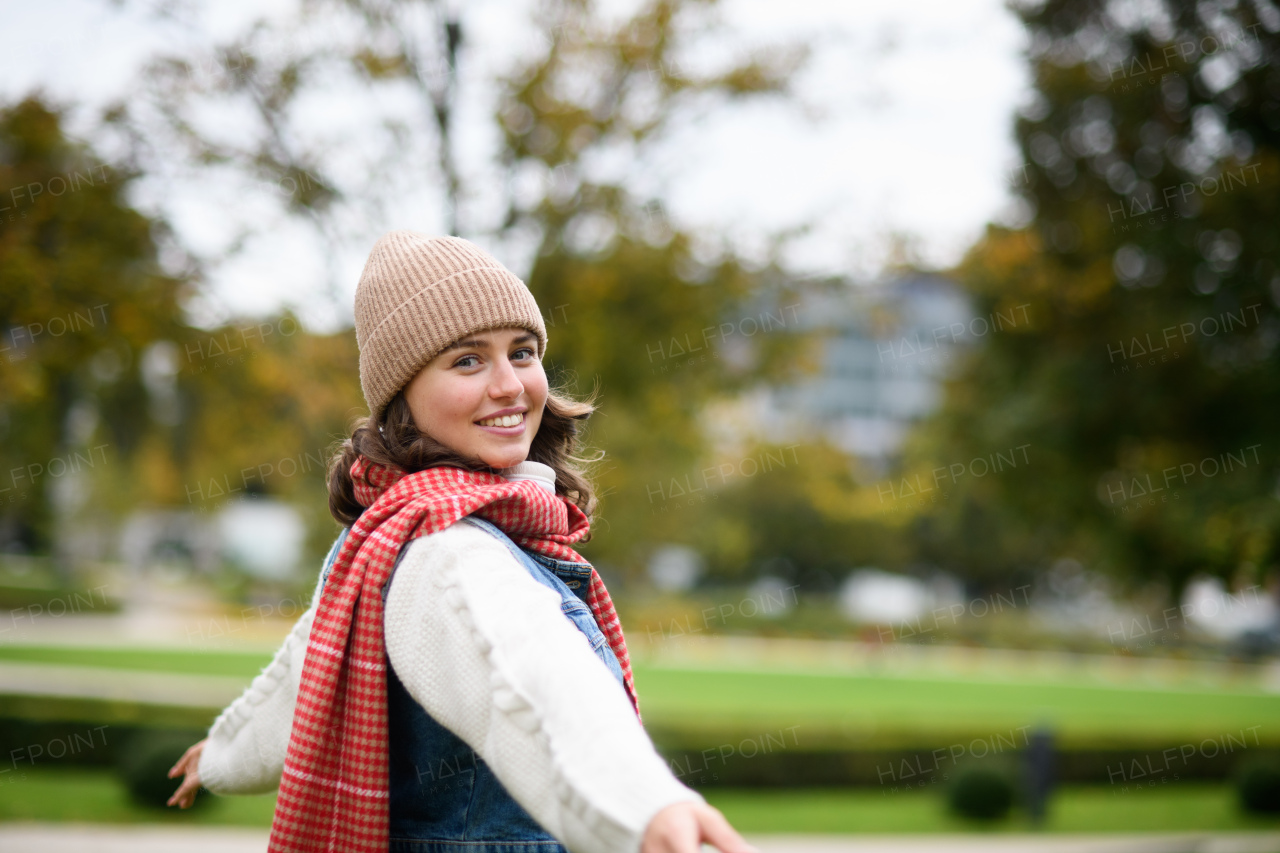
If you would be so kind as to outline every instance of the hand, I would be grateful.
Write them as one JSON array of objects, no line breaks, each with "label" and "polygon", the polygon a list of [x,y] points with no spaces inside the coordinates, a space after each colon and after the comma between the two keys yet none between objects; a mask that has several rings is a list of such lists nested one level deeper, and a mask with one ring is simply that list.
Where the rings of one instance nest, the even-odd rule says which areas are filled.
[{"label": "hand", "polygon": [[166,803],[170,806],[178,805],[183,809],[187,809],[193,805],[200,782],[198,767],[201,754],[207,742],[205,738],[188,749],[168,773],[168,777],[173,778],[185,774],[183,781],[179,787]]},{"label": "hand", "polygon": [[757,849],[748,844],[717,809],[703,803],[691,802],[680,802],[666,807],[657,813],[646,828],[642,841],[641,853],[699,853],[703,842],[711,844],[724,853],[759,853]]}]

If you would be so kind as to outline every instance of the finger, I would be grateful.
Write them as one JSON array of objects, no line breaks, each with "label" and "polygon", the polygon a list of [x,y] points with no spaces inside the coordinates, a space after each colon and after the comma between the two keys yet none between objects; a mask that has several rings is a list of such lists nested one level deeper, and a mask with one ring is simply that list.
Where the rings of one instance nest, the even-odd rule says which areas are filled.
[{"label": "finger", "polygon": [[198,777],[193,775],[188,775],[176,791],[169,799],[167,804],[171,806],[177,803],[182,808],[188,808],[193,802],[200,783]]},{"label": "finger", "polygon": [[700,843],[702,832],[697,815],[691,812],[685,812],[678,815],[678,819],[669,826],[666,841],[669,853],[700,853]]},{"label": "finger", "polygon": [[666,808],[654,818],[643,840],[642,853],[699,853],[700,828],[691,804],[680,804]]},{"label": "finger", "polygon": [[169,778],[173,778],[179,773],[186,772],[186,765],[199,745],[197,744],[187,749],[170,770],[168,774]]},{"label": "finger", "polygon": [[706,806],[698,810],[698,820],[702,839],[716,847],[724,853],[758,853],[729,823],[718,810],[710,806]]},{"label": "finger", "polygon": [[185,781],[174,792],[167,801],[167,806],[172,806],[179,803],[182,799],[185,792],[184,790],[186,786]]}]

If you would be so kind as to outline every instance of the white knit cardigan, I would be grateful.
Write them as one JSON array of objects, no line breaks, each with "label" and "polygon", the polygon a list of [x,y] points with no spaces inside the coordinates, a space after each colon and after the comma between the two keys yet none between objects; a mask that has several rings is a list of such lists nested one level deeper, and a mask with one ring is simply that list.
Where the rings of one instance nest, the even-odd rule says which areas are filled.
[{"label": "white knit cardigan", "polygon": [[[703,800],[673,776],[636,718],[623,688],[593,653],[585,637],[562,615],[560,596],[534,579],[498,539],[474,525],[462,522],[411,542],[391,581],[384,619],[385,642],[392,666],[410,694],[437,720],[467,743],[488,764],[517,802],[574,853],[636,853],[651,817],[671,803]],[[270,664],[214,722],[198,767],[202,784],[215,794],[258,793],[276,789],[280,782],[311,623],[321,587],[318,583],[310,609],[300,618]],[[540,463],[525,462],[503,472],[510,479],[531,479],[554,494],[554,470]]]}]

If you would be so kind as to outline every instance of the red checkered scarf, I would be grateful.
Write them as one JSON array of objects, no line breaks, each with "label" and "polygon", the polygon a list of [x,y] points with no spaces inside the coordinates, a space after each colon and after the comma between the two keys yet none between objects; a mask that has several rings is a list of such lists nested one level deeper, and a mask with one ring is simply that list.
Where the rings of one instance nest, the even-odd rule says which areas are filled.
[{"label": "red checkered scarf", "polygon": [[[521,546],[555,559],[586,563],[570,546],[588,533],[589,521],[579,508],[528,480],[512,482],[498,475],[440,466],[405,476],[359,457],[351,469],[357,500],[367,508],[348,533],[324,586],[312,625],[268,851],[374,851],[385,853],[389,836],[389,754],[382,588],[404,543],[438,531],[473,513],[497,525]],[[629,658],[618,617],[603,582],[593,568],[587,602],[619,661],[631,701],[639,714]]]}]

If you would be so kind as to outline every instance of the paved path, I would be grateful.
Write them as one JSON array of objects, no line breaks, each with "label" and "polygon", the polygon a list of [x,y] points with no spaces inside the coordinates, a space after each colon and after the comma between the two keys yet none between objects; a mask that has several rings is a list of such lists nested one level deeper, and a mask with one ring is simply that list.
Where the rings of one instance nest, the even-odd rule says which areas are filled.
[{"label": "paved path", "polygon": [[[651,666],[768,669],[792,672],[798,668],[846,674],[893,674],[906,677],[1053,681],[1161,688],[1254,689],[1280,693],[1280,659],[1261,664],[1225,663],[1219,660],[1189,660],[1122,654],[1080,654],[1066,651],[997,649],[951,645],[947,643],[874,642],[713,635],[705,618],[693,614],[681,624],[632,625],[629,645],[633,659]],[[0,645],[10,644],[160,647],[177,651],[253,650],[268,656],[278,648],[305,603],[288,599],[256,607],[233,608],[188,595],[152,593],[149,600],[134,601],[120,613],[69,613],[63,616],[33,615],[21,609],[0,613]],[[940,637],[928,624],[914,633]]]},{"label": "paved path", "polygon": [[[978,853],[1280,853],[1280,832],[1260,833],[1193,833],[1106,835],[838,836],[748,836],[763,853]],[[33,824],[0,824],[0,849],[8,853],[180,853],[262,853],[266,847],[268,831],[259,829]]]},{"label": "paved path", "polygon": [[221,709],[242,693],[250,678],[213,676],[58,665],[39,663],[0,661],[0,692],[9,695],[49,696],[124,701],[154,704]]},{"label": "paved path", "polygon": [[910,853],[1280,853],[1280,832],[1264,833],[1189,833],[1102,835],[1028,835],[840,836],[750,836],[749,840],[764,853]]},{"label": "paved path", "polygon": [[266,850],[268,834],[266,830],[230,828],[176,828],[161,826],[124,826],[57,824],[0,824],[0,849],[6,853],[262,853]]}]

